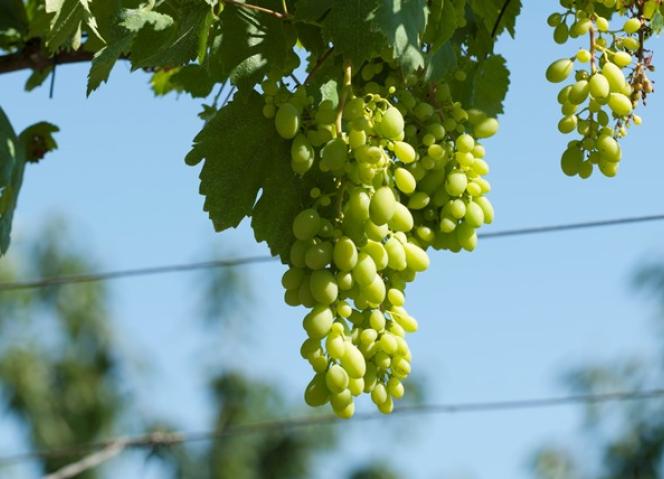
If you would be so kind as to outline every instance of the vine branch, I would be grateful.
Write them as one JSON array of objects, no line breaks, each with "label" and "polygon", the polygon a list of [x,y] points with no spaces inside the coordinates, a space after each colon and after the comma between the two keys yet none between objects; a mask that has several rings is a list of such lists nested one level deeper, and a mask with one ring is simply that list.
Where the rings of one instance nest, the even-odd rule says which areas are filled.
[{"label": "vine branch", "polygon": [[53,55],[43,48],[42,43],[38,40],[31,40],[19,51],[9,54],[0,56],[0,74],[10,73],[26,69],[41,71],[50,67],[54,64],[59,65],[73,63],[88,62],[93,59],[94,53],[81,50],[71,51],[64,51]]},{"label": "vine branch", "polygon": [[304,81],[305,85],[309,83],[310,81],[325,62],[333,52],[334,48],[335,47],[331,47],[323,53],[318,59],[314,66],[313,66],[311,70]]}]

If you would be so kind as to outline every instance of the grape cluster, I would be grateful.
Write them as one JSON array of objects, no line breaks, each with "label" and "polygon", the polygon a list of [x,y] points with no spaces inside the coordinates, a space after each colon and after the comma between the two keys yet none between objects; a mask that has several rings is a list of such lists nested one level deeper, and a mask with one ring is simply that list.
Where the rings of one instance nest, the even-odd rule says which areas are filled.
[{"label": "grape cluster", "polygon": [[[548,19],[548,24],[554,28],[554,40],[558,43],[565,43],[570,38],[588,37],[589,49],[580,48],[574,57],[556,60],[547,68],[546,77],[552,83],[564,83],[574,72],[573,81],[559,90],[558,101],[561,106],[562,117],[558,124],[559,131],[564,134],[577,132],[580,138],[569,142],[561,160],[562,171],[567,175],[588,178],[596,165],[605,176],[612,177],[616,175],[622,155],[621,148],[617,140],[625,136],[630,124],[641,124],[641,118],[633,112],[639,101],[645,102],[646,95],[654,90],[646,72],[652,70],[651,57],[644,48],[644,41],[652,34],[651,19],[662,7],[662,0],[560,0],[560,4],[566,11],[553,13]],[[615,13],[621,24],[618,29],[611,29],[610,16]],[[576,63],[581,66],[575,70]]]},{"label": "grape cluster", "polygon": [[[477,240],[475,229],[493,220],[493,208],[484,195],[491,187],[482,176],[488,173],[484,148],[476,141],[496,133],[497,121],[477,111],[465,111],[452,97],[445,83],[429,84],[426,90],[409,87],[390,72],[386,63],[367,63],[353,80],[348,66],[338,107],[327,99],[316,104],[303,86],[291,93],[268,78],[263,84],[266,117],[273,118],[278,135],[291,142],[291,167],[297,175],[322,174],[331,179],[327,187],[310,189],[310,204],[294,218],[289,268],[282,277],[286,304],[311,308],[302,323],[308,337],[301,346],[301,356],[311,364],[315,374],[305,390],[305,401],[313,407],[330,403],[337,417],[350,418],[356,409],[353,398],[367,392],[381,413],[389,413],[404,394],[403,380],[411,373],[411,353],[404,336],[417,330],[418,324],[405,308],[405,287],[430,266],[426,249],[473,250]],[[379,74],[383,82],[374,81]]]}]

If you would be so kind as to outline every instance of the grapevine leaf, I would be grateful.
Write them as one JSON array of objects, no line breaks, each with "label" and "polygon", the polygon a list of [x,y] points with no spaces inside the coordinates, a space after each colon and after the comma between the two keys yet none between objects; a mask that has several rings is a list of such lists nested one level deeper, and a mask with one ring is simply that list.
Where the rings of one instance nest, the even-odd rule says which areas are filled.
[{"label": "grapevine leaf", "polygon": [[[205,159],[200,175],[200,192],[205,198],[204,209],[208,212],[216,230],[221,231],[231,227],[236,227],[245,216],[250,216],[258,193],[271,169],[270,162],[284,161],[289,166],[287,144],[277,134],[272,121],[265,118],[262,113],[263,99],[258,93],[248,89],[245,93],[238,94],[208,122],[194,140],[194,146],[186,158],[187,164],[195,164]],[[291,193],[284,189],[284,193]]]},{"label": "grapevine leaf", "polygon": [[465,6],[464,0],[443,0],[442,7],[431,11],[429,17],[425,34],[426,41],[431,44],[432,51],[436,50],[446,43],[453,36],[455,31],[460,25],[458,18],[457,9]]},{"label": "grapevine leaf", "polygon": [[457,67],[457,60],[454,43],[450,42],[446,42],[442,47],[434,51],[429,52],[426,60],[425,79],[431,81],[438,81],[442,80],[455,71]]},{"label": "grapevine leaf", "polygon": [[39,122],[28,127],[19,134],[18,139],[22,146],[25,154],[25,162],[38,163],[47,153],[56,149],[58,145],[53,136],[53,134],[59,131],[58,127],[48,122]]},{"label": "grapevine leaf", "polygon": [[44,81],[48,78],[52,71],[52,67],[48,67],[40,70],[33,70],[27,80],[24,86],[24,89],[29,92],[42,85]]},{"label": "grapevine leaf", "polygon": [[121,14],[120,25],[131,32],[137,33],[147,25],[151,25],[155,31],[162,31],[173,25],[173,18],[168,15],[144,8],[140,8],[136,9],[124,9]]},{"label": "grapevine leaf", "polygon": [[206,19],[209,11],[209,5],[204,2],[191,3],[184,0],[171,2],[172,6],[169,11],[169,16],[173,18],[174,24],[164,29],[162,23],[154,24],[154,29],[142,28],[137,35],[132,48],[131,60],[133,69],[160,66],[178,66],[189,62],[197,57],[200,37],[208,34]]},{"label": "grapevine leaf", "polygon": [[25,8],[21,0],[0,0],[0,48],[4,47],[5,42],[9,45],[18,41],[28,33],[28,20]]},{"label": "grapevine leaf", "polygon": [[134,36],[133,34],[128,33],[119,40],[107,46],[96,52],[92,60],[90,70],[88,75],[87,92],[88,96],[101,85],[101,83],[106,82],[115,63],[123,54],[128,52],[131,46]]},{"label": "grapevine leaf", "polygon": [[[506,0],[469,0],[470,6],[474,13],[476,18],[482,21],[487,32],[492,32],[505,1]],[[515,31],[515,24],[516,18],[519,14],[521,9],[521,0],[510,0],[496,31],[496,36],[506,29],[513,38]]]},{"label": "grapevine leaf", "polygon": [[[224,81],[229,78],[236,85],[253,85],[259,81],[269,69],[277,73],[285,74],[291,71],[298,63],[297,55],[292,51],[296,41],[295,31],[292,26],[280,20],[258,12],[229,7],[224,9],[220,17],[220,29],[222,33],[213,41],[209,64],[213,77],[218,81]],[[278,2],[271,0],[252,2],[258,5],[273,9],[278,7]]]},{"label": "grapevine leaf", "polygon": [[479,64],[473,75],[472,95],[471,96],[470,105],[483,111],[489,115],[495,116],[499,114],[503,113],[503,102],[507,93],[510,84],[509,75],[504,56],[499,55],[495,55],[489,57]]},{"label": "grapevine leaf", "polygon": [[204,67],[195,64],[191,64],[180,68],[172,69],[166,71],[162,70],[155,73],[151,80],[152,88],[156,95],[164,95],[174,91],[179,93],[185,91],[195,98],[203,98],[209,95],[215,83],[210,79],[208,71]]},{"label": "grapevine leaf", "polygon": [[420,51],[419,35],[425,28],[428,10],[426,0],[380,0],[380,4],[376,12],[374,23],[374,28],[382,33],[387,38],[388,44],[393,49],[393,54],[399,61],[406,71],[415,71],[424,65],[424,58]]},{"label": "grapevine leaf", "polygon": [[318,21],[333,5],[333,0],[297,0],[295,6],[295,17],[297,20],[305,22],[310,21]]},{"label": "grapevine leaf", "polygon": [[336,54],[340,54],[351,61],[357,66],[380,51],[385,42],[385,38],[381,33],[377,32],[370,27],[375,18],[376,11],[379,5],[379,0],[336,0],[333,8],[323,21],[323,33],[325,40],[334,44]]},{"label": "grapevine leaf", "polygon": [[46,0],[46,13],[54,13],[50,26],[46,41],[47,46],[51,52],[55,52],[68,42],[71,42],[74,47],[80,43],[81,28],[82,24],[86,25],[89,31],[99,37],[96,27],[96,22],[89,9],[88,0]]},{"label": "grapevine leaf", "polygon": [[6,253],[10,242],[12,221],[17,202],[18,195],[22,184],[26,161],[22,143],[18,139],[4,111],[0,108],[0,256]]}]

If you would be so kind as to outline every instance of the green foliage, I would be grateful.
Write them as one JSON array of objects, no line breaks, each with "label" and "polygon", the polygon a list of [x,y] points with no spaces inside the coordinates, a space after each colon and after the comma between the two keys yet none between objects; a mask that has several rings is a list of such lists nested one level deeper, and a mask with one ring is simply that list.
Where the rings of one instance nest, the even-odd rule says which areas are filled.
[{"label": "green foliage", "polygon": [[[216,115],[198,136],[189,160],[206,158],[200,189],[206,197],[205,207],[218,231],[236,225],[246,216],[251,216],[257,240],[266,240],[274,254],[284,255],[291,239],[288,224],[307,186],[286,169],[287,147],[271,130],[252,91],[266,78],[287,79],[299,66],[304,48],[308,54],[306,70],[317,70],[309,81],[316,96],[338,102],[342,63],[348,59],[358,73],[365,62],[391,61],[400,67],[404,75],[413,75],[423,82],[449,80],[457,69],[465,70],[468,80],[452,87],[466,106],[480,108],[493,115],[504,112],[502,105],[510,80],[503,57],[492,55],[494,39],[491,35],[503,0],[288,0],[286,13],[280,0],[254,0],[246,5],[215,0],[173,0],[166,2],[63,0],[3,0],[0,4],[0,50],[12,51],[43,46],[42,56],[70,49],[92,53],[87,89],[88,96],[108,79],[116,62],[127,59],[133,68],[152,72],[151,86],[157,96],[173,92],[206,99],[218,85],[229,82],[240,89],[239,98]],[[0,170],[14,172],[12,181],[5,174],[1,206],[6,209],[0,220],[0,252],[6,249],[10,223],[25,161],[37,158],[16,158],[6,150],[0,158]],[[515,20],[520,11],[521,1],[512,0],[496,31],[514,33]],[[51,72],[50,66],[39,65],[26,82],[27,91],[40,86]],[[52,131],[41,137],[50,145]],[[204,118],[213,118],[209,110]]]}]

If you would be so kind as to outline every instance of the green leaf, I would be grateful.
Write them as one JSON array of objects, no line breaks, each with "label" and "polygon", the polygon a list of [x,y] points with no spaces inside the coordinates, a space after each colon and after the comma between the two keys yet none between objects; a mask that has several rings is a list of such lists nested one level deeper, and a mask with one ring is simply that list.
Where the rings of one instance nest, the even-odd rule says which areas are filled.
[{"label": "green leaf", "polygon": [[419,34],[425,30],[428,10],[426,0],[380,0],[380,4],[376,13],[373,25],[374,29],[380,32],[387,38],[388,44],[392,49],[395,57],[407,72],[412,72],[424,66],[424,58],[420,51]]},{"label": "green leaf", "polygon": [[334,7],[325,18],[323,24],[323,34],[326,41],[333,43],[335,47],[335,54],[340,54],[351,61],[357,67],[366,60],[376,55],[384,45],[385,37],[380,33],[373,30],[371,25],[375,18],[376,11],[379,6],[379,0],[338,0],[334,2]]},{"label": "green leaf", "polygon": [[88,4],[88,0],[46,0],[46,13],[53,13],[54,15],[51,21],[49,30],[46,41],[47,46],[51,52],[55,52],[65,45],[67,42],[71,42],[76,50],[81,34],[81,27],[83,23],[87,26],[89,31],[99,36],[94,18],[91,13]]},{"label": "green leaf", "polygon": [[140,68],[166,66],[172,67],[184,65],[197,57],[201,35],[208,35],[206,20],[210,6],[204,2],[191,3],[184,0],[170,2],[169,6],[168,15],[173,18],[175,24],[163,29],[163,23],[155,23],[153,29],[141,28],[134,41],[131,56],[132,65],[134,69]]},{"label": "green leaf", "polygon": [[129,51],[134,37],[133,33],[128,33],[119,40],[107,46],[96,52],[92,60],[90,70],[88,74],[87,91],[88,96],[101,85],[101,83],[106,82],[116,62],[121,56]]},{"label": "green leaf", "polygon": [[19,134],[18,139],[22,146],[25,153],[25,161],[32,163],[37,163],[49,152],[57,149],[58,145],[52,135],[60,130],[57,126],[48,122],[39,122],[26,128]]},{"label": "green leaf", "polygon": [[195,98],[203,98],[209,95],[214,85],[213,81],[210,77],[207,70],[199,65],[191,64],[186,66],[179,68],[156,72],[151,79],[152,88],[156,95],[165,95],[171,92],[186,92]]},{"label": "green leaf", "polygon": [[507,93],[510,83],[509,76],[509,72],[506,66],[505,58],[500,55],[495,55],[489,57],[480,63],[474,73],[473,78],[472,94],[470,100],[470,106],[480,109],[489,115],[494,116],[503,113],[503,102]]},{"label": "green leaf", "polygon": [[259,190],[263,185],[270,162],[282,160],[289,166],[287,143],[278,137],[272,121],[262,116],[263,98],[252,89],[245,94],[239,94],[207,123],[194,140],[194,146],[187,158],[187,163],[192,164],[206,159],[201,172],[200,193],[206,197],[204,209],[208,212],[216,230],[221,231],[230,227],[236,227],[244,217],[250,215]]},{"label": "green leaf", "polygon": [[[292,25],[263,13],[229,6],[225,8],[220,17],[220,35],[212,42],[209,65],[213,78],[218,81],[224,81],[229,78],[237,86],[251,86],[258,82],[269,70],[284,76],[298,66],[299,60],[293,50],[296,40],[295,30]],[[278,2],[270,0],[251,2],[272,9],[278,8]]]},{"label": "green leaf", "polygon": [[132,32],[137,33],[147,25],[151,25],[155,31],[161,31],[166,29],[173,25],[173,18],[168,15],[164,14],[144,8],[140,8],[136,9],[124,9],[121,13],[119,25]]},{"label": "green leaf", "polygon": [[463,12],[465,5],[465,0],[441,0],[439,8],[431,10],[428,18],[427,27],[424,33],[424,38],[431,46],[433,51],[435,51],[452,38],[457,28],[461,26],[459,11]]},{"label": "green leaf", "polygon": [[319,21],[324,14],[331,8],[333,7],[334,1],[332,0],[297,0],[295,4],[295,17],[297,20],[306,22],[309,21],[314,22]]},{"label": "green leaf", "polygon": [[429,81],[439,81],[444,79],[456,71],[457,67],[456,46],[450,41],[448,41],[440,48],[427,54],[425,73],[425,79]]},{"label": "green leaf", "polygon": [[[496,24],[499,14],[505,3],[505,0],[469,0],[469,3],[477,19],[483,23],[487,32],[491,33]],[[513,38],[516,31],[514,31],[516,18],[519,14],[521,9],[521,0],[510,0],[496,31],[496,36],[506,29]]]},{"label": "green leaf", "polygon": [[42,85],[44,81],[48,78],[52,71],[52,67],[48,67],[41,70],[33,70],[31,74],[25,82],[24,89],[29,92]]},{"label": "green leaf", "polygon": [[17,202],[19,192],[22,184],[26,161],[22,143],[19,142],[11,125],[3,110],[0,107],[0,256],[6,253],[10,242],[12,221]]},{"label": "green leaf", "polygon": [[25,8],[21,0],[0,0],[0,42],[5,43],[17,42],[23,37],[27,35],[29,28],[28,20]]}]

